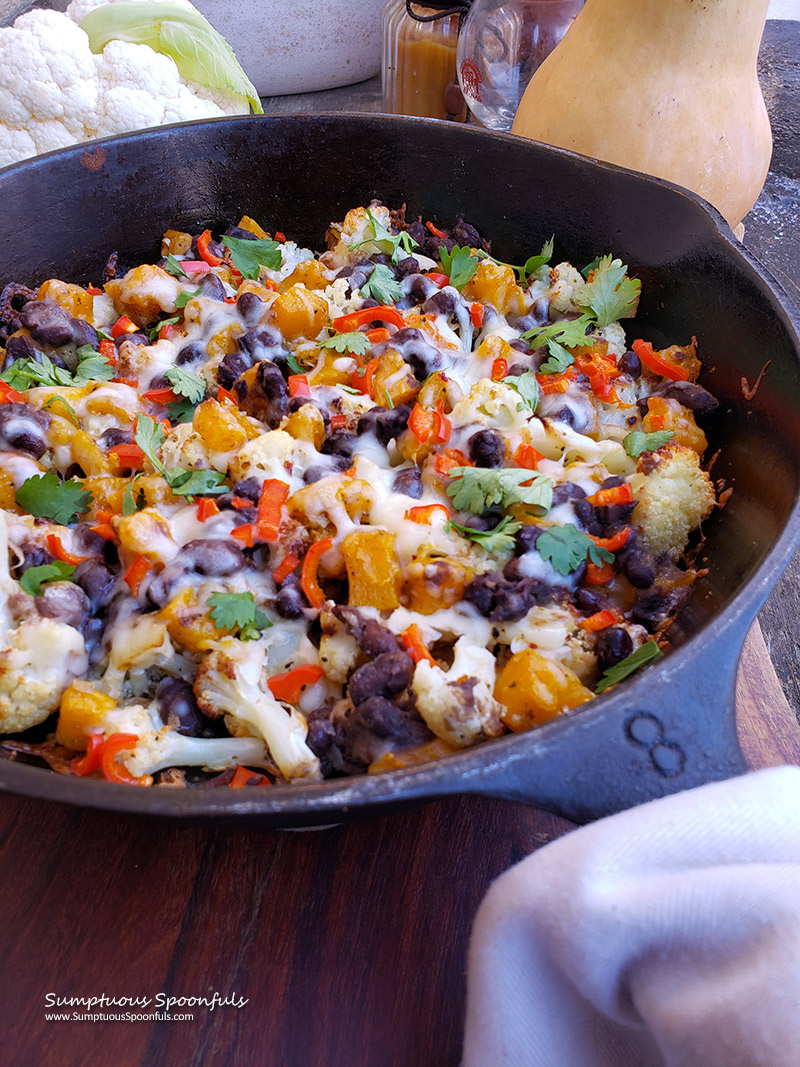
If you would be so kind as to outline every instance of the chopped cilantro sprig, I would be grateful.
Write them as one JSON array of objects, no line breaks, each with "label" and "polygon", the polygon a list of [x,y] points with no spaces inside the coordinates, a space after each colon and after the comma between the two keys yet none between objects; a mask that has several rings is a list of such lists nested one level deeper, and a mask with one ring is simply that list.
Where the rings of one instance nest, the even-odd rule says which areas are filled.
[{"label": "chopped cilantro sprig", "polygon": [[55,473],[49,472],[41,475],[34,475],[25,480],[16,491],[15,498],[18,505],[31,515],[48,519],[60,525],[67,525],[88,510],[92,500],[92,494],[84,489],[84,483],[76,479],[59,480]]},{"label": "chopped cilantro sprig", "polygon": [[662,653],[654,639],[650,639],[624,659],[604,672],[595,689],[596,694],[600,694],[613,685],[623,680],[644,666],[663,657]]},{"label": "chopped cilantro sprig", "polygon": [[210,595],[206,602],[211,609],[210,615],[216,626],[230,633],[238,632],[238,638],[243,641],[256,640],[260,637],[262,630],[272,625],[267,615],[256,607],[253,593],[226,593],[220,592]]},{"label": "chopped cilantro sprig", "polygon": [[491,554],[496,554],[513,550],[515,542],[514,535],[522,527],[523,523],[507,515],[492,530],[477,530],[450,520],[446,529],[451,529],[474,542]]},{"label": "chopped cilantro sprig", "polygon": [[260,266],[272,270],[278,270],[282,262],[281,244],[273,239],[267,238],[252,240],[223,236],[221,242],[229,248],[231,261],[243,278],[254,280],[258,278]]},{"label": "chopped cilantro sprig", "polygon": [[[470,467],[455,467],[449,472],[452,479],[447,488],[447,493],[453,500],[454,506],[460,511],[469,511],[478,514],[495,505],[509,506],[518,503],[539,507],[545,512],[549,510],[552,504],[553,483],[550,479],[526,469],[501,469]],[[524,487],[523,482],[531,482]]]},{"label": "chopped cilantro sprig", "polygon": [[583,532],[572,524],[550,526],[539,535],[536,542],[536,549],[543,558],[550,563],[559,574],[566,575],[578,569],[588,556],[591,562],[598,566],[614,562],[614,555],[606,549],[598,546]]}]

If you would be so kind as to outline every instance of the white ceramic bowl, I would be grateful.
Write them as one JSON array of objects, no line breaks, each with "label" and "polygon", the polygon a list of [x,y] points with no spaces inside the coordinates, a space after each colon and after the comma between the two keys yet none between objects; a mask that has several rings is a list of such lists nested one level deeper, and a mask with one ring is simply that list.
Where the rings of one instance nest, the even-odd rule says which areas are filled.
[{"label": "white ceramic bowl", "polygon": [[193,0],[194,5],[228,41],[261,96],[280,95],[326,89],[352,84],[378,74],[381,61],[381,21],[385,0],[209,0]]}]

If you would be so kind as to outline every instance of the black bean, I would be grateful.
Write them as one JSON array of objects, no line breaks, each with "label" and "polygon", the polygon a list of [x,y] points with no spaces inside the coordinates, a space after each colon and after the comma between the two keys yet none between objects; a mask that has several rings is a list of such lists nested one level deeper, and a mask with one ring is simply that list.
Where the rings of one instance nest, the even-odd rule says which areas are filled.
[{"label": "black bean", "polygon": [[631,350],[626,350],[619,359],[617,366],[620,371],[634,379],[638,379],[642,371],[642,365],[640,360],[636,353]]},{"label": "black bean", "polygon": [[132,443],[133,439],[133,435],[132,431],[112,427],[101,434],[98,439],[98,443],[102,449],[106,452],[117,445]]},{"label": "black bean", "polygon": [[284,581],[275,600],[275,609],[282,618],[295,619],[303,615],[306,602],[302,593],[299,581],[296,576],[292,575]]},{"label": "black bean", "polygon": [[261,494],[261,485],[256,478],[248,478],[248,479],[235,483],[234,488],[235,495],[241,497],[257,502]]},{"label": "black bean", "polygon": [[90,604],[89,599],[82,588],[70,581],[57,581],[44,584],[42,594],[36,598],[37,610],[41,616],[51,618],[77,629],[81,628],[90,610]]},{"label": "black bean", "polygon": [[117,579],[110,569],[103,563],[96,559],[86,559],[77,565],[75,571],[72,576],[72,580],[80,586],[88,596],[91,603],[92,610],[96,612],[107,606],[112,597]]},{"label": "black bean", "polygon": [[397,268],[397,272],[403,277],[420,272],[419,271],[419,262],[412,256],[408,256],[398,261]]},{"label": "black bean", "polygon": [[605,478],[601,484],[601,489],[605,490],[619,487],[624,483],[624,479],[619,476],[610,476]]},{"label": "black bean", "polygon": [[[395,635],[375,619],[368,618],[364,623],[359,639],[359,644],[366,655],[373,657],[379,657],[384,654],[398,652],[401,643]],[[404,654],[400,649],[400,655]]]},{"label": "black bean", "polygon": [[396,438],[407,428],[408,420],[412,409],[406,404],[400,404],[391,409],[388,409],[378,406],[364,413],[360,418],[357,427],[357,434],[360,435],[373,429],[379,442],[385,446],[392,440]]},{"label": "black bean", "polygon": [[366,433],[375,432],[379,415],[387,413],[388,409],[377,404],[376,406],[363,413],[359,419],[356,432],[360,436]]},{"label": "black bean", "polygon": [[588,615],[594,614],[608,607],[608,601],[606,595],[595,588],[579,587],[575,594],[575,603],[581,611]]},{"label": "black bean", "polygon": [[422,306],[422,312],[425,314],[430,314],[434,315],[441,314],[449,318],[455,314],[458,299],[456,291],[448,286],[437,292],[427,299]]},{"label": "black bean", "polygon": [[322,467],[318,465],[311,465],[304,471],[303,478],[305,484],[313,484],[332,473],[332,469]]},{"label": "black bean", "polygon": [[255,234],[248,230],[238,226],[231,226],[225,232],[225,236],[233,237],[240,240],[245,240],[254,241],[259,239]]},{"label": "black bean", "polygon": [[185,571],[180,562],[174,562],[158,573],[150,582],[147,587],[147,598],[159,607],[163,607],[172,600],[177,586],[184,579]]},{"label": "black bean", "polygon": [[679,591],[654,586],[649,589],[639,591],[636,596],[631,611],[633,621],[641,623],[653,631],[667,619],[688,592],[688,585],[684,594]]},{"label": "black bean", "polygon": [[323,441],[320,452],[325,455],[334,455],[343,456],[348,458],[352,457],[357,438],[356,434],[350,432],[345,430],[337,430]]},{"label": "black bean", "polygon": [[480,249],[483,247],[483,241],[478,232],[472,225],[463,220],[459,220],[454,227],[452,231],[452,236],[459,245]]},{"label": "black bean", "polygon": [[203,276],[199,286],[200,290],[199,296],[205,298],[221,302],[225,300],[227,295],[224,285],[218,275],[212,272],[207,272]]},{"label": "black bean", "polygon": [[343,744],[342,735],[335,725],[325,718],[309,719],[306,743],[311,750],[318,757],[323,778],[327,778],[344,769],[344,760],[341,749]]},{"label": "black bean", "polygon": [[519,556],[525,554],[534,549],[538,540],[544,529],[544,527],[534,524],[526,524],[519,529],[515,536],[515,555]]},{"label": "black bean", "polygon": [[31,408],[23,403],[12,402],[0,405],[0,446],[8,450],[28,453],[38,460],[47,449],[46,436],[51,419],[47,412]]},{"label": "black bean", "polygon": [[236,350],[225,355],[217,368],[217,380],[223,388],[230,390],[237,379],[251,367],[252,363],[248,355]]},{"label": "black bean", "polygon": [[7,369],[14,362],[18,359],[36,359],[36,350],[32,341],[26,334],[20,333],[15,333],[8,338],[5,358],[3,364],[3,369]]},{"label": "black bean", "polygon": [[392,488],[394,492],[403,494],[414,499],[421,499],[422,491],[421,473],[416,467],[399,471],[395,477]]},{"label": "black bean", "polygon": [[473,434],[469,441],[469,455],[477,467],[499,467],[503,465],[505,457],[505,447],[502,435],[497,430],[485,429]]},{"label": "black bean", "polygon": [[[623,525],[627,523],[637,505],[636,501],[627,503],[606,505],[595,508],[595,513],[597,520],[604,531],[611,527]],[[607,536],[606,532],[602,535]]]},{"label": "black bean", "polygon": [[599,632],[595,642],[595,650],[601,670],[607,670],[624,659],[633,652],[633,643],[630,635],[626,629],[616,626],[611,626]]},{"label": "black bean", "polygon": [[654,582],[657,571],[655,560],[645,549],[637,547],[633,547],[621,553],[618,557],[621,571],[632,585],[639,589],[649,588]]},{"label": "black bean", "polygon": [[580,500],[586,497],[586,493],[577,483],[567,482],[562,482],[554,487],[552,498],[552,506],[556,506],[570,500]]},{"label": "black bean", "polygon": [[19,318],[22,325],[28,328],[33,339],[39,343],[59,347],[73,341],[73,326],[67,313],[60,305],[49,299],[29,301],[19,312]]},{"label": "black bean", "polygon": [[205,359],[207,356],[207,352],[203,345],[196,342],[190,342],[180,349],[176,358],[176,365],[182,365],[193,364]]},{"label": "black bean", "polygon": [[594,506],[586,498],[575,502],[573,506],[576,516],[586,532],[594,536],[601,536],[602,528],[597,516]]},{"label": "black bean", "polygon": [[179,559],[186,567],[206,576],[230,576],[242,569],[245,563],[245,556],[239,545],[230,540],[214,539],[196,539],[185,545],[181,551]]},{"label": "black bean", "polygon": [[386,751],[387,742],[391,742],[391,749],[398,749],[421,743],[430,735],[421,720],[414,718],[393,702],[382,696],[373,696],[359,705],[343,724],[345,751],[350,766],[356,770],[371,763]]},{"label": "black bean", "polygon": [[534,603],[546,603],[551,597],[551,589],[535,579],[526,579],[517,582],[509,581],[496,572],[489,572],[477,576],[467,585],[463,599],[474,604],[481,614],[493,621],[515,621],[523,617]]},{"label": "black bean", "polygon": [[36,291],[19,283],[11,282],[6,285],[0,293],[0,337],[5,340],[11,334],[19,330],[21,325],[17,314],[28,301],[36,298]]},{"label": "black bean", "polygon": [[185,736],[199,736],[208,724],[208,718],[200,712],[191,685],[181,678],[165,677],[158,684],[155,693],[159,714],[163,722],[167,725],[174,724],[177,719],[176,732]]},{"label": "black bean", "polygon": [[488,531],[494,529],[503,517],[501,512],[490,510],[486,510],[480,515],[473,514],[466,516],[462,525],[470,529],[484,531]]},{"label": "black bean", "polygon": [[654,395],[676,400],[695,414],[700,415],[706,415],[718,408],[718,401],[712,394],[698,384],[686,381],[676,381],[674,382],[664,382],[655,390]]},{"label": "black bean", "polygon": [[414,662],[407,653],[400,651],[389,651],[378,655],[375,659],[356,670],[351,676],[348,683],[348,694],[353,704],[358,705],[373,695],[393,696],[405,689],[412,681],[414,670]]},{"label": "black bean", "polygon": [[141,346],[148,346],[152,343],[147,335],[140,331],[127,334],[122,334],[115,339],[114,343],[117,349],[121,347],[123,343],[127,342],[130,344]]},{"label": "black bean", "polygon": [[254,293],[246,291],[237,296],[237,309],[244,320],[246,325],[253,326],[259,321],[263,315],[266,308],[265,302]]},{"label": "black bean", "polygon": [[430,295],[437,291],[437,285],[422,273],[415,275],[410,275],[411,281],[409,288],[409,297],[414,301],[419,304],[423,303]]},{"label": "black bean", "polygon": [[99,337],[96,331],[92,325],[84,320],[77,318],[70,318],[73,334],[72,339],[77,348],[87,345],[98,351],[99,347]]}]

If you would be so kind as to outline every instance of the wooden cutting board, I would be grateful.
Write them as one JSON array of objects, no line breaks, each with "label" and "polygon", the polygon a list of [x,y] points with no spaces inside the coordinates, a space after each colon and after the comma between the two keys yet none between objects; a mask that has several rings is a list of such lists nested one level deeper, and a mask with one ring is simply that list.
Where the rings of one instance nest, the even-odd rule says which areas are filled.
[{"label": "wooden cutting board", "polygon": [[789,705],[773,667],[760,625],[757,620],[749,632],[744,645],[737,678],[736,695],[737,729],[741,746],[749,765],[754,769],[787,763],[800,765],[800,725],[797,715]]}]

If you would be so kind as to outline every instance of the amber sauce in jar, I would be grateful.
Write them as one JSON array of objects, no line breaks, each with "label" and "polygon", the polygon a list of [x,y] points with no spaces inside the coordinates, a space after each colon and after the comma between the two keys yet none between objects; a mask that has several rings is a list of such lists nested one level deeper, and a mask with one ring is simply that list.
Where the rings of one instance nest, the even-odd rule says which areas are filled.
[{"label": "amber sauce in jar", "polygon": [[[457,85],[456,57],[459,22],[458,15],[441,18],[431,22],[418,22],[408,16],[404,0],[394,0],[385,8],[382,73],[383,107],[390,113],[465,121],[466,108]],[[416,8],[420,14],[434,14],[430,8]]]}]

